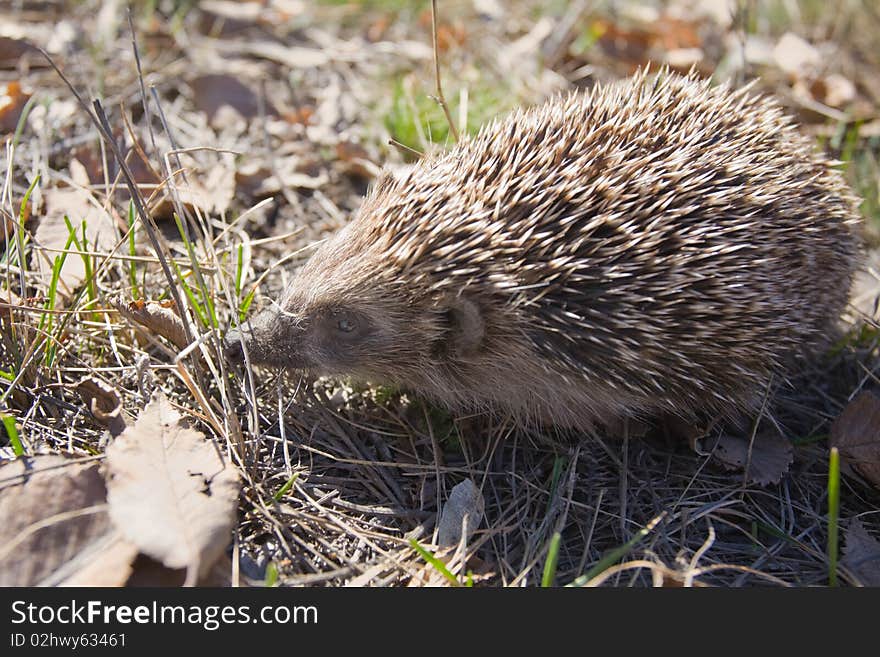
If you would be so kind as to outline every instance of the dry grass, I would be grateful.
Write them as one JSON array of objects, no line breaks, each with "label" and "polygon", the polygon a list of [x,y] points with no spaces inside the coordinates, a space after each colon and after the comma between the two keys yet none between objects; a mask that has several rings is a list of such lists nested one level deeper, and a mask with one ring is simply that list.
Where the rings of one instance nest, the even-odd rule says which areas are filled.
[{"label": "dry grass", "polygon": [[[400,163],[406,156],[386,144],[393,136],[420,150],[447,138],[441,110],[426,98],[434,89],[429,26],[423,14],[381,1],[360,8],[324,2],[301,12],[264,8],[260,19],[219,17],[208,4],[140,3],[134,13],[142,76],[138,72],[126,20],[110,3],[93,0],[55,7],[27,0],[1,13],[39,45],[47,47],[74,87],[101,100],[114,139],[124,150],[146,207],[129,239],[129,190],[106,142],[56,73],[37,55],[26,54],[15,67],[0,70],[0,81],[18,79],[35,100],[1,157],[5,255],[0,264],[0,370],[0,409],[16,417],[29,452],[62,452],[84,457],[103,452],[105,432],[72,388],[86,374],[118,388],[127,412],[136,416],[154,386],[161,386],[198,427],[226,447],[247,478],[235,540],[233,580],[260,582],[273,561],[283,585],[444,585],[450,582],[411,547],[410,538],[431,549],[438,515],[453,485],[468,477],[483,491],[486,517],[467,548],[445,558],[451,574],[479,585],[538,585],[554,533],[561,533],[555,582],[563,585],[589,573],[589,583],[606,585],[820,585],[828,583],[826,503],[827,437],[831,423],[854,392],[875,382],[875,333],[860,322],[846,346],[786,387],[760,419],[758,431],[778,432],[795,443],[795,464],[778,485],[759,488],[657,429],[645,437],[610,435],[574,443],[526,433],[499,420],[451,416],[393,391],[364,389],[265,371],[233,374],[218,355],[218,338],[245,304],[257,280],[262,298],[270,298],[316,241],[340,227],[358,204],[378,163]],[[564,87],[627,74],[632,53],[598,48],[595,29],[612,16],[602,5],[524,3],[504,15],[473,17],[471,3],[441,2],[440,44],[445,92],[455,122],[465,97],[470,110],[460,123],[470,129],[487,117]],[[842,49],[833,66],[856,82],[858,122],[834,120],[797,100],[784,77],[765,70],[767,82],[832,151],[850,150],[854,186],[876,193],[878,138],[846,130],[876,121],[880,72],[861,30],[880,30],[880,18],[853,2],[831,20],[803,2],[797,22],[776,13],[756,20],[752,32],[769,40],[789,28],[810,39],[833,39]],[[112,248],[81,245],[94,275],[50,304],[53,251],[34,236],[50,190],[71,185],[73,159],[85,164],[91,200],[113,218]],[[121,319],[111,304],[118,297],[171,298],[176,288],[197,344],[185,352]],[[208,120],[211,94],[194,81],[208,73],[229,74],[249,87],[238,118],[220,112]],[[878,493],[852,473],[843,477],[840,517],[878,526]],[[653,523],[651,530],[611,568],[591,573],[604,556]],[[12,234],[21,204],[37,174],[24,229]],[[186,200],[200,186],[227,201],[200,205]],[[728,62],[726,46],[706,50],[705,67]],[[65,24],[88,36],[65,40]],[[21,298],[8,316],[8,291]],[[737,36],[736,23],[716,33]],[[184,239],[171,214],[182,216]],[[842,583],[857,583],[841,568]],[[304,50],[268,50],[270,44]]]}]

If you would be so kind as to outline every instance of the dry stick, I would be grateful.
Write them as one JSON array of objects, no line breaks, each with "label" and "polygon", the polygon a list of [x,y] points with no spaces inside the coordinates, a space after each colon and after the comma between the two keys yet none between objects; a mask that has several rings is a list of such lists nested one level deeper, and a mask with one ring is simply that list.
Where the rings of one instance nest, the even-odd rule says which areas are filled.
[{"label": "dry stick", "polygon": [[436,18],[437,10],[436,6],[437,4],[436,0],[432,0],[431,6],[432,28],[433,50],[436,86],[436,95],[434,99],[442,108],[451,132],[456,142],[460,139],[459,133],[455,125],[451,116],[442,90],[441,83],[437,34],[437,23]]},{"label": "dry stick", "polygon": [[[152,119],[143,79],[142,69],[136,39],[136,33],[133,22],[131,6],[127,7],[127,16],[131,38],[132,46],[137,70],[142,102],[145,114],[146,122],[151,141],[154,157],[157,149],[152,123]],[[143,160],[152,168],[147,157]],[[135,142],[139,149],[139,144]]]},{"label": "dry stick", "polygon": [[109,146],[117,161],[135,205],[137,211],[159,260],[174,300],[184,319],[184,328],[189,342],[193,342],[193,337],[189,323],[185,317],[185,306],[158,238],[158,229],[155,225],[151,216],[147,213],[143,198],[125,159],[114,139],[105,114],[99,100],[94,100],[92,109],[46,51],[40,47],[36,47],[70,90],[81,107],[87,114],[96,127],[103,141]]}]

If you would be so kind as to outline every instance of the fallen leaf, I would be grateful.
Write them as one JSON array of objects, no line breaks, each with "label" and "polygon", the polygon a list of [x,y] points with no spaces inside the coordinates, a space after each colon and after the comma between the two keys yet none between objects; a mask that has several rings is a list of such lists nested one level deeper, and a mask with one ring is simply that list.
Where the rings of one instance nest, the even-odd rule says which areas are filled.
[{"label": "fallen leaf", "polygon": [[111,517],[118,530],[143,553],[170,568],[187,568],[187,580],[192,583],[208,570],[229,544],[235,519],[240,484],[236,467],[222,459],[215,445],[196,430],[186,427],[163,393],[157,390],[135,423],[113,441],[107,450],[108,496]]},{"label": "fallen leaf", "polygon": [[[204,112],[212,125],[219,110],[223,107],[229,107],[233,109],[245,120],[249,120],[259,115],[260,107],[259,99],[254,91],[234,76],[225,74],[208,74],[197,77],[190,83],[194,96],[194,102],[197,108]],[[267,115],[275,115],[277,112],[271,104],[266,104],[264,110]]]},{"label": "fallen leaf", "polygon": [[113,529],[102,538],[77,554],[75,558],[65,564],[49,578],[40,583],[43,585],[56,586],[120,587],[127,585],[134,570],[134,566],[139,553],[137,547],[125,539],[117,530]]},{"label": "fallen leaf", "polygon": [[832,74],[816,79],[809,87],[810,95],[815,99],[831,107],[841,108],[851,102],[856,98],[856,86],[847,78],[838,74]]},{"label": "fallen leaf", "polygon": [[880,397],[870,391],[864,391],[848,404],[832,426],[830,440],[830,446],[838,448],[843,460],[868,480],[876,487],[880,489]]},{"label": "fallen leaf", "polygon": [[855,517],[848,525],[844,538],[845,542],[841,564],[845,566],[859,578],[861,584],[865,586],[880,587],[880,542],[869,533],[862,522]]},{"label": "fallen leaf", "polygon": [[42,455],[21,458],[0,467],[0,573],[0,586],[33,586],[40,583],[94,542],[101,541],[112,528],[106,506],[106,490],[98,461],[84,462],[58,455]]},{"label": "fallen leaf", "polygon": [[110,385],[99,379],[88,376],[82,379],[76,386],[76,390],[92,415],[108,429],[113,436],[119,435],[126,427],[126,419],[122,409],[122,402],[118,391]]},{"label": "fallen leaf", "polygon": [[14,38],[6,36],[0,36],[0,69],[14,69],[20,65],[22,57],[31,52],[35,57],[38,53],[29,42],[24,39]]},{"label": "fallen leaf", "polygon": [[747,478],[748,482],[763,486],[778,483],[788,471],[793,459],[793,449],[790,441],[774,433],[759,433],[752,442],[751,457],[749,457],[749,438],[725,434],[721,436],[714,449],[714,457],[730,470],[741,470],[748,466]]},{"label": "fallen leaf", "polygon": [[361,145],[343,139],[338,142],[336,146],[336,155],[342,165],[343,170],[349,174],[369,180],[377,177],[381,171],[381,167],[371,161],[367,152]]},{"label": "fallen leaf", "polygon": [[331,61],[331,55],[323,50],[314,48],[296,47],[287,46],[283,44],[266,41],[255,41],[245,44],[237,44],[242,52],[258,57],[272,61],[295,70],[306,68],[314,68],[319,69],[328,65]]},{"label": "fallen leaf", "polygon": [[5,133],[12,133],[17,127],[24,108],[31,95],[23,92],[19,81],[13,81],[1,86],[0,87],[0,134]]},{"label": "fallen leaf", "polygon": [[438,526],[438,533],[437,544],[442,547],[451,547],[459,544],[462,536],[462,521],[467,515],[467,534],[465,540],[467,542],[479,526],[483,516],[484,508],[484,500],[481,492],[470,479],[466,479],[453,488],[447,501],[442,510]]},{"label": "fallen leaf", "polygon": [[301,158],[297,156],[276,159],[276,170],[272,171],[256,162],[243,164],[236,172],[236,183],[239,188],[247,191],[250,196],[261,198],[272,195],[286,188],[319,189],[329,183],[329,176],[324,172],[320,172],[316,175],[300,172]]},{"label": "fallen leaf", "polygon": [[128,303],[117,300],[114,305],[121,315],[130,321],[140,325],[165,338],[181,349],[185,348],[188,344],[186,333],[183,321],[174,308],[155,301],[134,300]]}]

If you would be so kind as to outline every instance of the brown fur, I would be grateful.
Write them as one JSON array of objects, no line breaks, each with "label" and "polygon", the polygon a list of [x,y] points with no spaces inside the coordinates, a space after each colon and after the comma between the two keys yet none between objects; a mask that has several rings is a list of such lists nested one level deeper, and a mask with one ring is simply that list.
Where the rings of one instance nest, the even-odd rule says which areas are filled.
[{"label": "brown fur", "polygon": [[[524,421],[585,429],[621,417],[669,413],[681,416],[732,415],[754,408],[773,376],[784,375],[798,356],[821,345],[845,306],[859,251],[856,202],[837,171],[796,131],[774,101],[663,71],[516,111],[444,154],[424,159],[402,177],[382,176],[348,226],[321,247],[299,272],[277,305],[242,328],[251,361],[401,386],[457,409],[510,413]],[[231,355],[241,357],[240,332],[230,335]]]}]

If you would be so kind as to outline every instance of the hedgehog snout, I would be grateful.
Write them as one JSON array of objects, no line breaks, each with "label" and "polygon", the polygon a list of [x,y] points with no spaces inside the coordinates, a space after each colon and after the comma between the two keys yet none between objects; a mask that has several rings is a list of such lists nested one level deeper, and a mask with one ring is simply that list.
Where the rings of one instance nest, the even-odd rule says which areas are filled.
[{"label": "hedgehog snout", "polygon": [[237,327],[228,331],[223,342],[223,354],[226,359],[235,363],[243,363],[245,359],[244,354],[246,349],[251,364],[261,364],[291,367],[303,366],[301,353],[304,330],[296,323],[291,321],[274,308],[270,308],[243,322]]},{"label": "hedgehog snout", "polygon": [[223,341],[223,354],[227,361],[237,364],[244,362],[244,348],[241,331],[237,329],[230,329],[227,333]]}]

